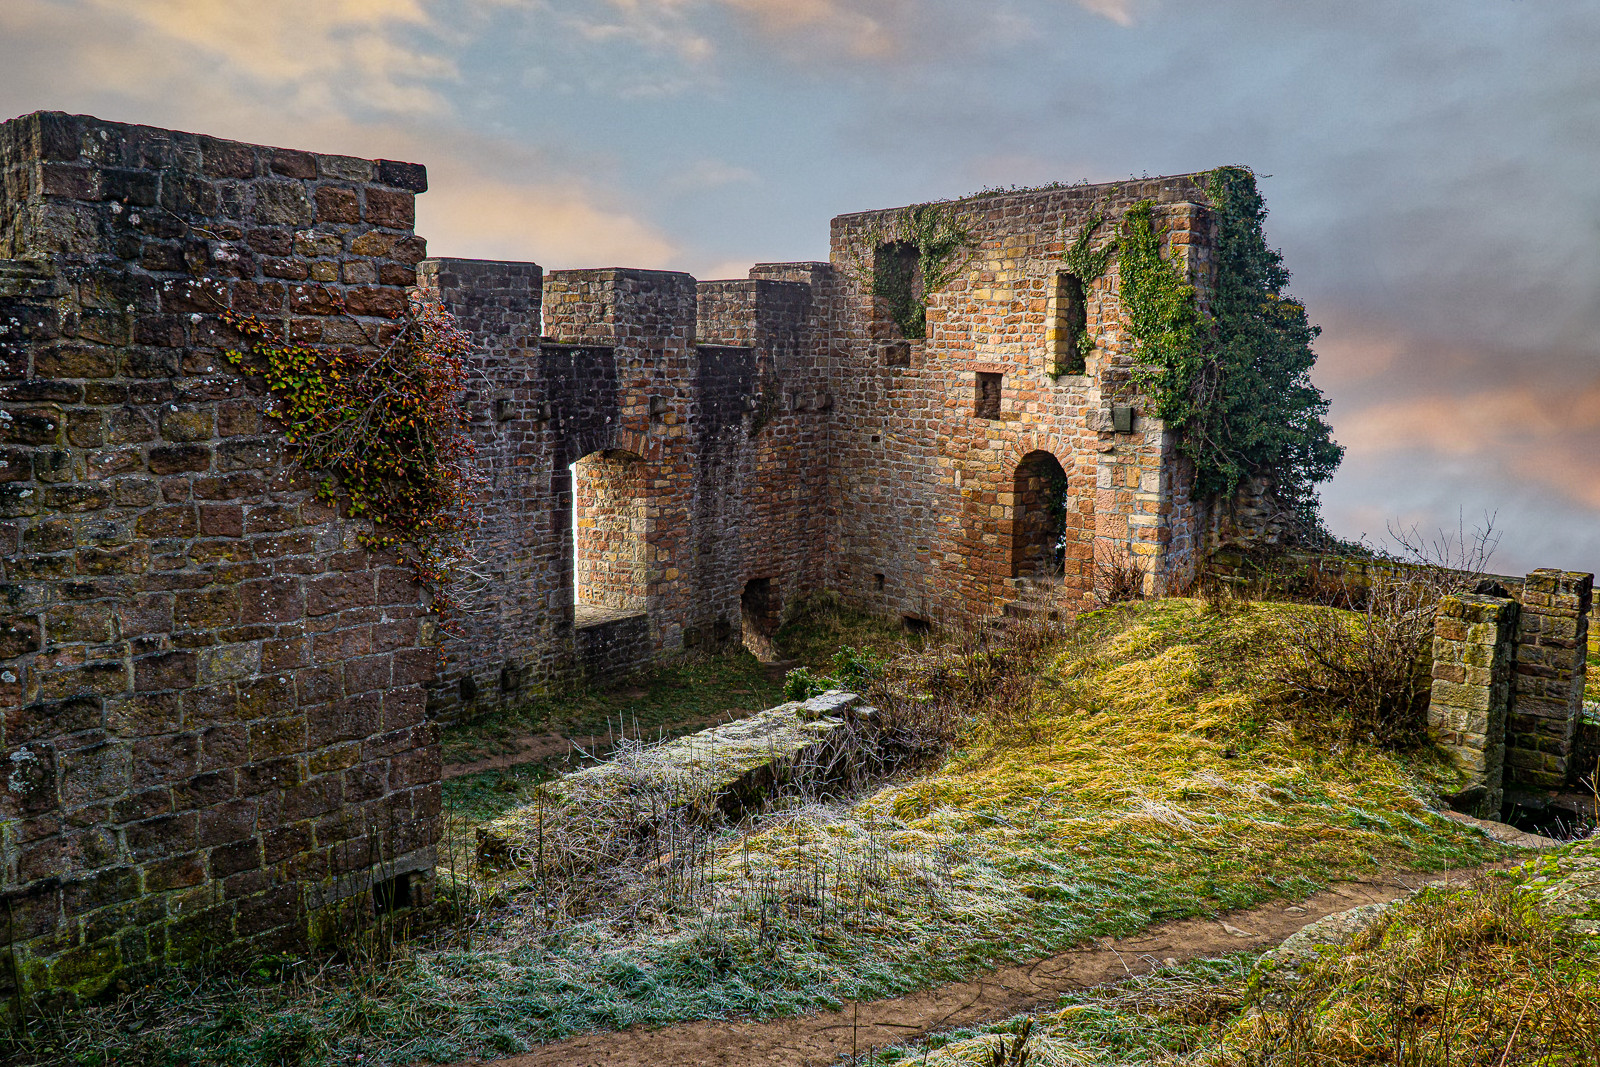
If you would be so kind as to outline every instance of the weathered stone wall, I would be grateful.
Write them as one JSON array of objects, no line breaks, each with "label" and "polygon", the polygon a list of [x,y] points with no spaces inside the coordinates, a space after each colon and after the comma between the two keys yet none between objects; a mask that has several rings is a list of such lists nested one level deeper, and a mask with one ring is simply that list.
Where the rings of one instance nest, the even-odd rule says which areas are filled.
[{"label": "weathered stone wall", "polygon": [[[1065,585],[1082,597],[1090,596],[1097,562],[1137,560],[1154,589],[1174,584],[1193,569],[1199,523],[1173,433],[1148,417],[1128,381],[1132,341],[1121,321],[1116,266],[1085,292],[1087,329],[1095,344],[1083,374],[1056,374],[1058,324],[1053,309],[1064,250],[1095,211],[1105,211],[1107,237],[1132,203],[1153,198],[1171,250],[1185,259],[1203,294],[1209,287],[1211,226],[1200,182],[1186,177],[973,198],[940,206],[962,218],[977,246],[958,277],[928,300],[926,340],[899,340],[885,304],[870,295],[876,236],[893,212],[844,215],[832,222],[832,258],[840,281],[829,330],[839,397],[831,429],[837,522],[835,580],[854,601],[906,615],[987,614],[1011,597],[1018,524],[1026,522],[1015,501],[1015,472],[1033,452],[1056,458],[1067,476]],[[1000,375],[999,417],[987,417],[977,404],[981,375]],[[1130,429],[1117,433],[1112,415],[1116,404],[1135,409]]]},{"label": "weathered stone wall", "polygon": [[1581,712],[1586,675],[1585,656],[1593,588],[1593,574],[1541,569],[1528,574],[1519,598],[1522,606],[1517,635],[1517,660],[1511,712],[1507,727],[1507,763],[1517,783],[1557,789],[1567,783],[1570,755]]},{"label": "weathered stone wall", "polygon": [[1429,728],[1438,743],[1449,755],[1465,779],[1455,801],[1460,809],[1481,817],[1498,818],[1502,807],[1506,720],[1516,659],[1516,638],[1519,607],[1513,599],[1462,593],[1441,600],[1435,619]]},{"label": "weathered stone wall", "polygon": [[[468,607],[461,633],[445,642],[446,664],[431,689],[433,715],[448,718],[526,699],[537,687],[627,674],[656,654],[738,639],[745,583],[768,579],[778,598],[822,585],[827,399],[816,340],[818,316],[810,285],[780,277],[699,284],[682,273],[622,270],[539,272],[529,265],[439,259],[421,267],[422,286],[475,333],[475,433],[494,484],[477,550],[487,581]],[[645,612],[646,642],[605,612],[573,610],[575,600],[592,608]],[[781,269],[804,276],[826,266],[800,265]],[[541,318],[546,337],[531,334]]]},{"label": "weathered stone wall", "polygon": [[280,323],[303,342],[357,345],[403,304],[424,246],[411,232],[413,195],[426,185],[416,165],[293,152],[58,114],[35,114],[0,126],[6,218],[0,244],[0,426],[0,747],[7,776],[0,791],[0,938],[26,990],[92,994],[118,973],[227,948],[269,952],[301,941],[316,908],[400,873],[416,872],[416,900],[426,899],[439,811],[438,754],[421,687],[435,668],[422,597],[407,568],[358,544],[359,527],[317,501],[264,410],[259,382],[232,370],[223,352],[238,341],[217,317],[224,307]]}]

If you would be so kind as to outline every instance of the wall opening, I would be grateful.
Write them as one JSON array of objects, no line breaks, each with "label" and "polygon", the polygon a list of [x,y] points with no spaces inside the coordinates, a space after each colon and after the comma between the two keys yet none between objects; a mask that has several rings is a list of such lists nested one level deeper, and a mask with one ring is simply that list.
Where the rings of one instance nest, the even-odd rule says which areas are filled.
[{"label": "wall opening", "polygon": [[1050,452],[1036,451],[1026,455],[1015,470],[1013,488],[1011,577],[1041,580],[1057,580],[1064,574],[1066,545],[1067,477],[1059,461]]},{"label": "wall opening", "polygon": [[920,257],[916,244],[900,241],[881,244],[875,249],[872,288],[879,327],[875,332],[879,340],[920,339],[926,337],[926,313],[920,273]]},{"label": "wall opening", "polygon": [[743,645],[762,662],[771,662],[778,658],[770,640],[778,625],[781,613],[777,591],[770,577],[748,579],[741,594],[741,637]]},{"label": "wall opening", "polygon": [[974,415],[978,418],[996,420],[1000,418],[1003,377],[1002,373],[977,372],[976,379]]},{"label": "wall opening", "polygon": [[613,449],[586,455],[571,466],[574,569],[573,592],[579,625],[645,610],[647,588],[646,545],[647,518],[643,461],[637,454]]},{"label": "wall opening", "polygon": [[375,915],[382,915],[410,907],[412,903],[412,874],[409,872],[398,874],[391,878],[375,882],[372,887],[372,902]]},{"label": "wall opening", "polygon": [[1047,333],[1053,373],[1057,375],[1086,373],[1086,361],[1084,351],[1084,340],[1087,334],[1087,304],[1084,284],[1075,273],[1060,270],[1054,276],[1051,298],[1051,319]]},{"label": "wall opening", "polygon": [[902,627],[909,633],[916,635],[922,635],[931,634],[933,627],[932,622],[928,619],[912,615],[902,615]]}]

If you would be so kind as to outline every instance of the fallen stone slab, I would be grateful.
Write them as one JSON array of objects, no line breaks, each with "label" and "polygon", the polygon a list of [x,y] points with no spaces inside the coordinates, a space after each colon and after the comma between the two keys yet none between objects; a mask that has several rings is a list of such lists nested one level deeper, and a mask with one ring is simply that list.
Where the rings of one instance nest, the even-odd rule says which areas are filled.
[{"label": "fallen stone slab", "polygon": [[648,839],[672,825],[709,825],[720,819],[735,818],[779,791],[832,782],[849,776],[870,754],[876,710],[862,705],[859,695],[834,689],[808,700],[786,703],[745,718],[656,745],[625,743],[606,762],[566,775],[541,791],[534,801],[511,810],[478,830],[479,857],[526,867],[588,868],[611,862],[625,862],[650,846]]},{"label": "fallen stone slab", "polygon": [[1463,813],[1447,810],[1438,813],[1448,819],[1479,829],[1491,838],[1504,844],[1543,851],[1561,847],[1562,842],[1549,837],[1520,830],[1506,823],[1474,817]]}]

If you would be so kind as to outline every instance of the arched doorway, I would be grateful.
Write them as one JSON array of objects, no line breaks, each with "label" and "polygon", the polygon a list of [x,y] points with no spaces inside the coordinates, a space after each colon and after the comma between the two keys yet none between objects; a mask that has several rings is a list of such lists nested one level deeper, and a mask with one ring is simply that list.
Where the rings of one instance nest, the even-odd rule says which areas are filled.
[{"label": "arched doorway", "polygon": [[1063,574],[1066,555],[1067,475],[1054,454],[1044,451],[1033,451],[1024,456],[1017,466],[1013,479],[1011,577],[1039,580],[1059,580]]},{"label": "arched doorway", "polygon": [[643,462],[637,454],[618,450],[605,450],[585,456],[572,465],[573,535],[574,552],[573,595],[581,616],[584,608],[637,612],[645,609],[648,582],[646,549],[647,517]]}]

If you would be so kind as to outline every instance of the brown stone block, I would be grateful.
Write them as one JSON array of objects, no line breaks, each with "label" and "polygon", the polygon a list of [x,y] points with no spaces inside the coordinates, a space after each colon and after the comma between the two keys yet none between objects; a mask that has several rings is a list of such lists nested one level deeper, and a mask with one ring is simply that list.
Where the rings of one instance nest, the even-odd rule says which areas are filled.
[{"label": "brown stone block", "polygon": [[243,532],[243,509],[237,505],[203,505],[198,510],[198,530],[203,535],[213,537],[240,537]]},{"label": "brown stone block", "polygon": [[250,838],[255,833],[257,805],[255,800],[248,798],[239,798],[212,806],[199,812],[197,837],[201,848],[210,848],[229,844]]},{"label": "brown stone block", "polygon": [[120,662],[94,662],[71,668],[55,671],[40,668],[38,694],[40,699],[47,702],[81,697],[108,696],[121,693],[127,689],[128,669]]},{"label": "brown stone block", "polygon": [[210,470],[213,452],[209,446],[192,444],[158,446],[151,449],[148,458],[149,469],[155,474],[162,475],[193,471]]},{"label": "brown stone block", "polygon": [[135,861],[192,852],[196,849],[198,815],[192,811],[175,815],[162,816],[127,826],[123,831],[129,854]]},{"label": "brown stone block", "polygon": [[433,680],[439,668],[439,656],[436,650],[428,648],[397,649],[393,656],[391,680],[393,685],[398,686],[425,684]]},{"label": "brown stone block", "polygon": [[344,665],[344,683],[346,692],[350,694],[360,693],[389,687],[391,676],[391,657],[387,655],[375,655],[347,661]]},{"label": "brown stone block", "polygon": [[262,858],[261,840],[257,837],[250,837],[214,848],[210,854],[209,864],[213,878],[221,879],[246,871],[256,870],[261,866]]},{"label": "brown stone block", "polygon": [[246,505],[244,512],[244,527],[246,534],[254,534],[281,531],[293,528],[299,524],[299,512],[297,506],[281,504]]},{"label": "brown stone block", "polygon": [[247,623],[285,623],[300,618],[305,608],[300,578],[285,577],[246,582],[239,589],[242,603],[241,621]]},{"label": "brown stone block", "polygon": [[306,724],[301,718],[280,718],[255,722],[249,726],[249,753],[252,761],[260,761],[301,752],[306,749]]},{"label": "brown stone block", "polygon": [[11,706],[2,713],[7,746],[15,747],[50,738],[54,738],[98,728],[102,725],[102,700],[95,696],[84,696],[52,701],[42,701],[23,706]]},{"label": "brown stone block", "polygon": [[69,484],[48,487],[43,491],[44,505],[58,511],[78,513],[104,509],[112,503],[112,492],[105,487],[85,484]]},{"label": "brown stone block", "polygon": [[316,634],[313,638],[312,657],[314,662],[333,664],[368,655],[372,652],[370,626],[353,626]]},{"label": "brown stone block", "polygon": [[116,349],[64,343],[46,346],[34,353],[35,373],[41,377],[70,379],[107,378],[116,375]]},{"label": "brown stone block", "polygon": [[290,825],[285,825],[264,834],[262,838],[264,860],[268,864],[276,864],[290,856],[308,851],[312,846],[312,836],[310,826],[303,822]]},{"label": "brown stone block", "polygon": [[384,287],[352,287],[345,294],[345,309],[353,315],[394,319],[405,313],[407,302],[404,292],[396,288]]},{"label": "brown stone block", "polygon": [[368,571],[348,574],[333,574],[309,580],[305,583],[307,615],[317,616],[352,608],[371,606],[376,602],[373,576]]},{"label": "brown stone block", "polygon": [[190,777],[197,773],[202,741],[200,736],[191,733],[166,735],[135,740],[133,744],[133,784],[135,788],[146,788]]},{"label": "brown stone block", "polygon": [[81,575],[114,575],[143,573],[150,565],[150,549],[145,543],[136,543],[113,548],[81,548],[76,555],[77,572]]},{"label": "brown stone block", "polygon": [[299,703],[294,697],[294,681],[287,675],[266,675],[238,688],[238,712],[241,718],[279,718],[294,712]]},{"label": "brown stone block", "polygon": [[180,629],[208,629],[235,623],[240,619],[241,597],[239,589],[225,587],[214,587],[192,591],[183,591],[176,594],[173,607],[174,625]]},{"label": "brown stone block", "polygon": [[133,477],[118,479],[111,487],[111,495],[117,505],[123,507],[143,507],[155,503],[159,496],[158,486],[153,479]]},{"label": "brown stone block", "polygon": [[310,270],[306,262],[297,257],[263,257],[260,264],[262,273],[269,277],[299,282],[309,278]]},{"label": "brown stone block", "polygon": [[315,195],[317,218],[320,223],[360,223],[360,200],[354,189],[331,186],[322,186],[316,190]]},{"label": "brown stone block", "polygon": [[298,672],[294,677],[298,705],[304,707],[328,703],[342,694],[342,670],[337,661],[314,656],[315,661],[328,665]]},{"label": "brown stone block", "polygon": [[295,822],[321,815],[339,808],[343,801],[342,778],[338,775],[325,775],[286,790],[282,801],[282,814],[286,821]]},{"label": "brown stone block", "polygon": [[[350,768],[358,762],[360,757],[360,743],[349,742],[327,746],[311,754],[308,767],[313,775],[319,775]],[[353,799],[347,781],[346,790],[347,803]]]},{"label": "brown stone block", "polygon": [[14,615],[12,616],[0,616],[0,659],[12,659],[43,648],[43,629],[39,617]]},{"label": "brown stone block", "polygon": [[135,530],[142,538],[189,538],[195,536],[198,529],[198,516],[195,508],[190,506],[155,508],[136,519]]},{"label": "brown stone block", "polygon": [[310,642],[307,637],[298,636],[290,638],[264,641],[262,647],[262,670],[267,671],[276,671],[289,670],[307,666],[310,662]]},{"label": "brown stone block", "polygon": [[146,736],[174,732],[181,723],[179,694],[175,692],[145,692],[119,697],[107,702],[105,710],[106,729],[116,735],[127,737]]}]

